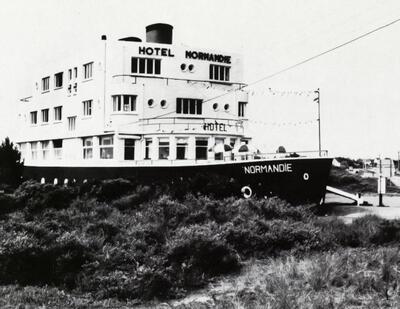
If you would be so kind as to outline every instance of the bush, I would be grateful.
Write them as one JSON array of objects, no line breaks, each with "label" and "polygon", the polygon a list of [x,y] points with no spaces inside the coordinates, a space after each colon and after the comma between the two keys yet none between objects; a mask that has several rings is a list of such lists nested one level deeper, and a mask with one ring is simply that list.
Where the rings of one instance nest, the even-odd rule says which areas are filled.
[{"label": "bush", "polygon": [[151,188],[148,186],[143,186],[139,185],[135,190],[134,192],[128,195],[123,196],[117,199],[112,202],[112,206],[118,208],[119,210],[134,209],[138,208],[139,205],[145,202],[151,200],[149,199],[155,196],[152,196]]},{"label": "bush", "polygon": [[44,209],[48,208],[52,208],[61,209],[69,207],[72,202],[77,195],[76,189],[74,187],[66,186],[59,186],[48,184],[41,184],[34,181],[28,181],[22,184],[15,192],[17,202],[27,209],[27,211],[31,213],[35,213]]},{"label": "bush", "polygon": [[14,197],[15,196],[10,195],[6,194],[8,195],[0,195],[0,215],[2,215],[15,211],[19,209],[19,204]]},{"label": "bush", "polygon": [[240,262],[237,254],[228,245],[221,240],[215,232],[216,226],[210,225],[201,227],[194,225],[187,228],[183,228],[179,229],[169,245],[167,258],[182,285],[186,287],[194,287],[203,285],[209,277],[229,273],[240,269]]},{"label": "bush", "polygon": [[[134,189],[134,185],[128,180],[119,178],[120,179],[104,180],[98,183],[93,183],[90,194],[96,197],[100,201],[111,201],[117,199],[123,195],[128,193]],[[88,189],[85,190],[88,191]]]},{"label": "bush", "polygon": [[90,235],[100,235],[104,238],[106,242],[111,242],[118,233],[120,233],[120,228],[111,223],[104,221],[102,222],[98,222],[93,224],[89,224],[88,228],[87,229],[87,233]]},{"label": "bush", "polygon": [[55,285],[71,289],[76,286],[76,280],[77,276],[81,270],[82,265],[90,259],[90,250],[78,241],[73,239],[57,242],[47,246],[43,245],[41,246],[33,239],[26,235],[17,236],[17,240],[12,243],[1,243],[0,266],[0,283],[5,284],[18,283],[22,285],[44,285],[46,284]]},{"label": "bush", "polygon": [[389,220],[381,219],[377,226],[377,228],[375,232],[371,237],[370,239],[372,243],[377,244],[385,244],[393,242],[396,242],[400,240],[400,220]]}]

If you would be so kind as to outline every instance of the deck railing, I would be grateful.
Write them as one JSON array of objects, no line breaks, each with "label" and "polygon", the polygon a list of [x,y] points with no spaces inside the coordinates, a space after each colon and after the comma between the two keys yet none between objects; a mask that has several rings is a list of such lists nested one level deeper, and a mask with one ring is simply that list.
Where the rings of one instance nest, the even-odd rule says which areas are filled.
[{"label": "deck railing", "polygon": [[[293,159],[300,158],[319,158],[319,151],[295,151],[297,152],[275,153],[241,153],[229,154],[225,155],[220,159],[184,159],[180,160],[174,159],[159,159],[157,160],[149,159],[132,161],[130,165],[143,166],[150,166],[154,165],[161,166],[187,165],[192,164],[210,164],[222,162],[235,162],[242,161],[261,160],[284,159],[293,158]],[[328,151],[326,150],[321,150],[321,157],[328,157]]]},{"label": "deck railing", "polygon": [[163,117],[161,118],[147,118],[141,119],[139,124],[142,128],[146,128],[160,131],[164,129],[171,130],[172,126],[175,130],[179,129],[188,131],[201,128],[206,131],[217,132],[230,132],[235,131],[236,133],[243,134],[244,130],[244,123],[247,119],[216,118],[192,117]]}]

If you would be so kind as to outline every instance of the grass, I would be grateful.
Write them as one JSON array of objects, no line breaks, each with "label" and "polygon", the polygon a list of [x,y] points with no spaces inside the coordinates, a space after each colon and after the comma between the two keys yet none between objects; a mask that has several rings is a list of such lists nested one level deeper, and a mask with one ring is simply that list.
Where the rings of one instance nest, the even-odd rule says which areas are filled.
[{"label": "grass", "polygon": [[[265,260],[255,260],[248,262],[240,275],[233,278],[226,278],[220,281],[218,286],[211,287],[201,293],[209,296],[210,308],[367,308],[396,308],[400,306],[399,289],[398,285],[400,277],[398,272],[399,258],[398,248],[389,247],[371,250],[361,249],[344,249],[334,253],[317,253],[304,258],[295,258],[291,256]],[[179,302],[172,303],[172,307],[181,303]],[[195,304],[197,297],[192,297]]]},{"label": "grass", "polygon": [[[70,187],[46,185],[31,182],[25,183],[12,194],[3,196],[0,205],[0,307],[24,305],[35,307],[115,308],[139,305],[148,308],[165,303],[165,307],[179,306],[177,299],[184,299],[188,308],[194,308],[202,302],[208,302],[208,307],[225,308],[346,308],[350,306],[361,308],[398,304],[398,253],[395,248],[400,237],[400,221],[389,221],[373,216],[357,219],[348,225],[335,218],[321,218],[313,214],[308,206],[295,207],[277,198],[247,200],[230,196],[205,196],[192,189],[185,195],[167,186],[145,186],[124,180],[111,180]],[[202,298],[186,298],[203,290]],[[219,287],[215,286],[222,279]]]},{"label": "grass", "polygon": [[[358,175],[352,174],[348,172],[342,168],[332,167],[329,180],[329,185],[349,192],[360,193],[377,193],[377,178],[364,178]],[[400,193],[400,189],[388,180],[387,187],[387,193]]]}]

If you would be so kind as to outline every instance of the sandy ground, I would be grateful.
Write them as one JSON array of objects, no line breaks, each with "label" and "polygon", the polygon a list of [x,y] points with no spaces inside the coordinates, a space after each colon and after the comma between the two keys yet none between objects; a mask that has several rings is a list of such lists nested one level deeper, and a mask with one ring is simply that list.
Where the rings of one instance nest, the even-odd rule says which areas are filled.
[{"label": "sandy ground", "polygon": [[400,195],[383,195],[383,204],[387,207],[377,207],[379,199],[378,194],[373,194],[363,195],[364,200],[373,205],[371,206],[360,206],[352,205],[352,201],[346,198],[344,198],[331,194],[326,194],[326,205],[322,206],[326,208],[326,215],[335,215],[342,218],[347,222],[351,222],[352,220],[356,218],[364,215],[371,214],[377,215],[383,218],[390,219],[400,219]]}]

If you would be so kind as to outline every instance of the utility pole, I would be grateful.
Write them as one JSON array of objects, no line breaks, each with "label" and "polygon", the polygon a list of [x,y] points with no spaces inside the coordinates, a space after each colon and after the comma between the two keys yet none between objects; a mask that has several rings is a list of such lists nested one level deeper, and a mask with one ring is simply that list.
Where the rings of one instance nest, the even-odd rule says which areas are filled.
[{"label": "utility pole", "polygon": [[400,171],[400,151],[398,151],[398,156],[397,169],[399,173]]},{"label": "utility pole", "polygon": [[318,119],[317,117],[318,125],[318,132],[319,150],[319,155],[321,158],[321,123],[320,106],[320,88],[319,88],[313,92],[317,94],[317,96],[318,97],[314,98],[315,103],[316,101],[318,105]]}]

